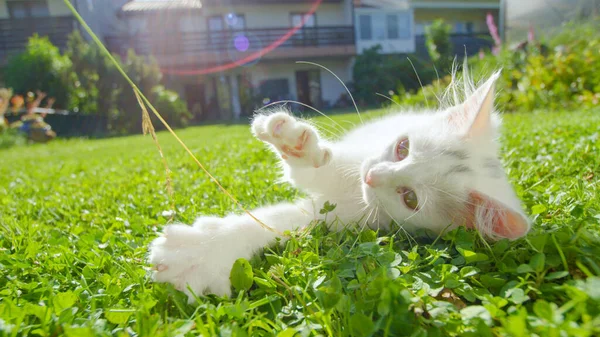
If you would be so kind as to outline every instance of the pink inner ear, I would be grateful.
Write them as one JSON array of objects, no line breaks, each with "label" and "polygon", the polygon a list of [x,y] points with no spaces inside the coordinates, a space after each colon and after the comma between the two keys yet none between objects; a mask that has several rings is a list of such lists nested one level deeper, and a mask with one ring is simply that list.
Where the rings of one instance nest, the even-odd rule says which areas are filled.
[{"label": "pink inner ear", "polygon": [[471,192],[469,195],[469,202],[466,227],[471,228],[476,228],[486,236],[498,237],[512,239],[516,239],[525,235],[529,230],[529,224],[527,220],[524,216],[501,203],[495,200],[477,192]]}]

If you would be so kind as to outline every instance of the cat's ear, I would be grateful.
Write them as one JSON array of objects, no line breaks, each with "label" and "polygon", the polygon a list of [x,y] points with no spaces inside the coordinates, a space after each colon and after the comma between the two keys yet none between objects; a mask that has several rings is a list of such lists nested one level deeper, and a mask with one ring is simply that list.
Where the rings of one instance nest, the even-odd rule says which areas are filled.
[{"label": "cat's ear", "polygon": [[452,125],[463,137],[470,138],[474,138],[485,134],[489,134],[493,127],[493,115],[495,91],[495,84],[500,75],[500,72],[496,72],[468,98],[461,104],[453,108],[448,116],[448,123]]},{"label": "cat's ear", "polygon": [[530,228],[530,222],[526,216],[518,209],[514,209],[480,192],[472,191],[469,195],[467,209],[467,227],[472,228],[476,228],[485,236],[489,238],[496,239],[506,238],[513,240],[521,237],[527,234]]}]

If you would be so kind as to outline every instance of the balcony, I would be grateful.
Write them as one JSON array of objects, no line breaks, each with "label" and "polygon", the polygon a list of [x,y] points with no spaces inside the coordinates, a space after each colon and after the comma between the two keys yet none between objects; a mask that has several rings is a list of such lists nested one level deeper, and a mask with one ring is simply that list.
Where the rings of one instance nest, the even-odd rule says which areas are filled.
[{"label": "balcony", "polygon": [[46,17],[26,19],[0,19],[0,65],[4,65],[10,55],[21,52],[25,49],[29,37],[36,33],[42,36],[48,36],[51,42],[60,48],[66,47],[68,36],[75,27],[75,23],[72,17],[68,16],[62,16],[58,17]]},{"label": "balcony", "polygon": [[158,35],[145,33],[128,36],[113,36],[107,37],[107,46],[111,51],[123,55],[131,48],[138,54],[154,56],[162,67],[192,66],[209,66],[231,61],[236,62],[275,43],[280,43],[276,48],[262,55],[262,59],[268,60],[279,59],[300,59],[310,57],[349,56],[356,54],[354,28],[350,26],[339,26],[335,27],[306,27],[297,31],[287,39],[285,38],[292,28],[251,29],[209,32],[164,32]]}]

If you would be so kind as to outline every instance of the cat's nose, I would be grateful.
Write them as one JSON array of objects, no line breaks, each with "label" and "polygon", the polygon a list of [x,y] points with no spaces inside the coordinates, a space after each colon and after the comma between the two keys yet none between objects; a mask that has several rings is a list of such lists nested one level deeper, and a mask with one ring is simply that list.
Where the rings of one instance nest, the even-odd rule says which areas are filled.
[{"label": "cat's nose", "polygon": [[373,177],[372,172],[373,171],[369,170],[366,175],[365,178],[365,182],[368,186],[373,187],[374,187],[374,181]]}]

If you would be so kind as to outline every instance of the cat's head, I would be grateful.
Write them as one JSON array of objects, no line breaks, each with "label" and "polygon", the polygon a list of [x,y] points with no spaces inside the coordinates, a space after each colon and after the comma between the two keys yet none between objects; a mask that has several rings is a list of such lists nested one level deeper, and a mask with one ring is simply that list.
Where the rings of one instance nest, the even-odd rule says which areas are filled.
[{"label": "cat's head", "polygon": [[384,145],[375,155],[364,162],[361,169],[363,197],[368,204],[381,206],[395,221],[409,229],[425,228],[440,232],[446,228],[463,225],[477,229],[485,236],[492,239],[508,238],[515,239],[525,235],[530,230],[530,224],[508,180],[498,156],[497,131],[500,121],[494,110],[495,83],[500,74],[496,73],[477,89],[465,85],[466,97],[464,101],[449,108],[417,118],[409,125],[397,125],[397,135],[393,142]]}]

